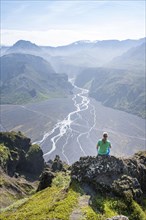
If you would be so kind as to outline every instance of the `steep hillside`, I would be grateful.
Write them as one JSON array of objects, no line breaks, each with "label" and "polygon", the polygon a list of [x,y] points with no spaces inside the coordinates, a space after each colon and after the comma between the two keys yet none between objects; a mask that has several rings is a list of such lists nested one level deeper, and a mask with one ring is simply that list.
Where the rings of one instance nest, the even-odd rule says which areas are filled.
[{"label": "steep hillside", "polygon": [[[82,219],[87,220],[110,220],[114,219],[119,220],[146,220],[146,211],[145,194],[146,190],[145,186],[146,176],[146,152],[140,152],[128,159],[112,157],[104,157],[100,156],[96,157],[84,157],[75,163],[70,167],[63,167],[58,155],[54,161],[49,161],[47,169],[42,173],[38,190],[32,197],[20,201],[7,208],[2,210],[0,216],[2,220],[8,219],[18,219],[22,220],[27,219],[45,220],[49,219],[76,220]],[[116,218],[111,218],[115,216],[119,216]]]},{"label": "steep hillside", "polygon": [[1,197],[0,204],[1,208],[5,207],[20,199],[24,198],[29,196],[36,191],[37,183],[39,175],[41,174],[45,166],[43,157],[43,153],[38,145],[32,145],[30,139],[26,137],[20,132],[0,132],[0,177],[1,175],[0,181]]},{"label": "steep hillside", "polygon": [[146,52],[146,44],[144,41],[144,43],[127,51],[127,52],[118,57],[115,58],[106,66],[114,68],[123,69],[123,68],[128,70],[129,69],[134,71],[143,72],[144,74],[145,70]]},{"label": "steep hillside", "polygon": [[1,99],[1,104],[21,104],[29,102],[39,101],[45,99],[53,97],[61,97],[65,96],[69,94],[72,88],[71,84],[68,81],[67,75],[63,74],[58,74],[54,71],[49,63],[42,58],[36,56],[25,54],[10,54],[1,57],[1,90],[2,94]]},{"label": "steep hillside", "polygon": [[138,47],[132,49],[127,52],[120,57],[116,58],[112,62],[108,64],[106,68],[90,68],[86,69],[77,77],[76,81],[77,85],[82,86],[88,87],[90,91],[90,96],[101,102],[105,105],[111,107],[129,112],[145,118],[146,116],[145,107],[146,109],[145,96],[145,44],[143,44]]},{"label": "steep hillside", "polygon": [[11,131],[13,132],[0,132],[0,154],[1,158],[0,163],[1,168],[10,176],[14,176],[15,173],[24,174],[26,173],[34,175],[39,176],[42,171],[44,168],[44,164],[43,153],[39,146],[35,144],[33,145],[31,144],[31,140],[23,135],[21,132],[15,132]]}]

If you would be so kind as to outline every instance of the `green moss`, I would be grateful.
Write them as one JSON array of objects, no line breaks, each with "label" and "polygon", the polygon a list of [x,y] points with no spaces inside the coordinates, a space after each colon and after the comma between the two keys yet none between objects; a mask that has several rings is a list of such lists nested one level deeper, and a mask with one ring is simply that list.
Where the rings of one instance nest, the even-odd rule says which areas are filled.
[{"label": "green moss", "polygon": [[57,176],[53,179],[52,184],[52,186],[62,187],[67,188],[69,186],[70,182],[70,175],[67,175],[63,172],[59,172],[55,175]]},{"label": "green moss", "polygon": [[28,200],[28,198],[25,198],[21,199],[15,202],[11,205],[5,208],[2,208],[1,211],[2,212],[10,211],[18,208]]},{"label": "green moss", "polygon": [[104,212],[106,217],[112,217],[118,215],[118,214],[114,208],[113,205],[113,201],[111,200],[106,200],[104,203]]},{"label": "green moss", "polygon": [[34,145],[30,145],[32,146],[30,147],[28,152],[27,155],[28,156],[30,156],[40,151],[41,149],[39,145],[35,144],[32,144]]},{"label": "green moss", "polygon": [[10,154],[10,152],[8,148],[2,144],[0,144],[0,165],[4,168],[9,158]]},{"label": "green moss", "polygon": [[49,219],[59,219],[64,220],[69,219],[69,217],[73,209],[77,204],[78,198],[78,194],[74,191],[71,189],[70,189],[67,194],[65,198],[55,203],[48,215]]},{"label": "green moss", "polygon": [[129,216],[129,220],[146,220],[146,214],[143,210],[139,204],[134,201],[133,201],[130,208],[131,210],[131,215]]},{"label": "green moss", "polygon": [[101,214],[107,218],[108,217],[112,217],[120,214],[128,216],[130,220],[145,220],[146,218],[145,208],[143,206],[144,210],[143,211],[142,207],[135,201],[134,200],[130,201],[130,203],[125,200],[125,202],[123,199],[119,198],[102,197],[100,196],[98,197],[96,196],[93,201],[93,203],[92,207],[95,212]]},{"label": "green moss", "polygon": [[105,216],[101,215],[102,214],[98,214],[89,206],[84,207],[82,208],[83,218],[80,220],[105,220]]},{"label": "green moss", "polygon": [[70,184],[70,180],[69,176],[64,174],[65,173],[61,173],[56,175],[56,177],[53,182],[52,187],[49,187],[44,190],[41,191],[32,196],[28,199],[26,203],[20,203],[20,206],[15,207],[11,206],[11,208],[7,210],[0,215],[0,219],[4,220],[5,219],[9,220],[10,219],[20,219],[18,220],[30,219],[41,220],[57,218],[58,219],[69,219],[69,217],[73,209],[76,205],[78,200],[79,193],[78,193],[71,188],[69,189],[65,188]]},{"label": "green moss", "polygon": [[48,188],[36,194],[29,199],[28,199],[27,203],[22,203],[24,204],[20,205],[16,212],[15,208],[7,211],[1,214],[0,218],[4,220],[5,219],[7,218],[7,220],[12,219],[17,219],[21,220],[26,219],[34,219],[38,220],[45,219],[53,219],[54,217],[60,219],[68,219],[69,216],[74,206],[76,205],[77,201],[77,193],[72,190],[70,190],[66,192],[60,188],[58,188],[54,186],[55,187]]}]

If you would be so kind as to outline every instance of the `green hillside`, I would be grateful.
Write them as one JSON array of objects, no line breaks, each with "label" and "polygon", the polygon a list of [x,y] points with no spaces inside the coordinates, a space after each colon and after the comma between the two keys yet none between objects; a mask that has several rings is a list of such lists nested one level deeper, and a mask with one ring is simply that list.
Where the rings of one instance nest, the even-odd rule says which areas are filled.
[{"label": "green hillside", "polygon": [[22,104],[30,102],[34,102],[54,97],[64,97],[69,94],[72,88],[71,84],[68,81],[67,75],[63,74],[57,74],[52,68],[49,63],[42,58],[36,56],[25,54],[11,54],[0,57],[1,61],[1,83],[0,87],[1,91],[1,104]]}]

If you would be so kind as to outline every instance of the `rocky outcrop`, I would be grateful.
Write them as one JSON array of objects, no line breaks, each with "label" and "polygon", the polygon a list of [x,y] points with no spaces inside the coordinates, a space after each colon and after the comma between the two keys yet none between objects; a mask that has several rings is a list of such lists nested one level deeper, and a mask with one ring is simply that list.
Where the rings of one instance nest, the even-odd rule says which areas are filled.
[{"label": "rocky outcrop", "polygon": [[60,159],[59,155],[56,155],[54,160],[50,160],[46,163],[46,167],[43,173],[41,174],[40,179],[39,185],[37,191],[39,191],[51,186],[52,181],[54,177],[55,177],[57,172],[66,171],[66,169],[64,167],[65,163],[63,163]]},{"label": "rocky outcrop", "polygon": [[52,171],[54,172],[58,171],[62,171],[63,169],[63,165],[62,161],[61,161],[59,156],[57,154],[52,164]]},{"label": "rocky outcrop", "polygon": [[117,158],[113,156],[107,156],[87,157],[83,157],[78,161],[73,164],[71,170],[71,175],[72,181],[76,180],[81,183],[86,183],[91,186],[94,190],[105,194],[106,193],[122,196],[128,199],[133,198],[136,200],[140,200],[141,196],[142,196],[143,192],[146,192],[146,188],[145,184],[146,180],[146,152],[139,152],[132,157],[127,159],[121,158]]},{"label": "rocky outcrop", "polygon": [[33,175],[39,176],[42,172],[44,168],[44,164],[43,153],[41,149],[38,145],[32,145],[30,139],[26,137],[20,132],[0,132],[0,157],[1,155],[0,164],[1,168],[10,176],[14,176],[15,173],[22,173],[27,175],[27,173]]},{"label": "rocky outcrop", "polygon": [[66,171],[65,170],[64,165],[65,165],[60,159],[59,155],[56,155],[54,161],[53,160],[49,160],[47,163],[47,165],[50,169],[52,172]]},{"label": "rocky outcrop", "polygon": [[39,185],[37,191],[40,191],[50,186],[51,186],[52,181],[55,176],[51,171],[47,170],[45,170],[41,175]]}]

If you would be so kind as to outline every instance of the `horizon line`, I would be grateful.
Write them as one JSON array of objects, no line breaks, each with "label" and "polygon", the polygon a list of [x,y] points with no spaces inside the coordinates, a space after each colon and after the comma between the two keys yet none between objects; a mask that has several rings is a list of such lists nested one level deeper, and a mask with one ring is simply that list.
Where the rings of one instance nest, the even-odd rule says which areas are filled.
[{"label": "horizon line", "polygon": [[56,47],[67,46],[73,44],[77,42],[84,42],[95,43],[103,41],[118,41],[120,42],[128,40],[136,40],[145,39],[146,37],[145,35],[144,37],[136,38],[132,38],[118,39],[110,38],[112,39],[107,38],[109,39],[100,40],[102,39],[98,40],[92,40],[82,39],[82,40],[80,39],[76,41],[74,41],[70,43],[57,45],[58,46],[53,45],[55,46],[51,45],[44,45],[38,44],[28,39],[29,40],[20,39],[15,42],[16,43],[10,44],[1,44],[0,42],[0,47],[10,47],[16,44],[17,42],[22,41],[27,41],[31,42],[31,43],[41,47],[46,47],[44,46],[52,47]]}]

